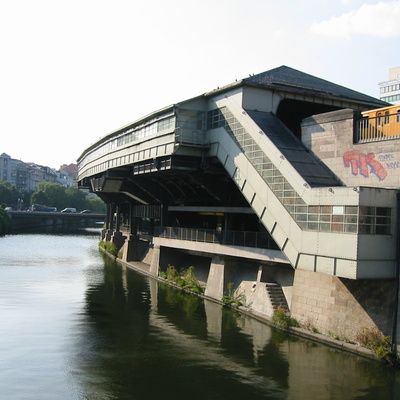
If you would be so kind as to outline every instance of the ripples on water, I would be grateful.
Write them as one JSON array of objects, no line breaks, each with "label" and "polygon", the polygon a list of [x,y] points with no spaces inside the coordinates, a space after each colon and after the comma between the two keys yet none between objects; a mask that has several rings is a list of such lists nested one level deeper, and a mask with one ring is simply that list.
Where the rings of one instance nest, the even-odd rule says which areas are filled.
[{"label": "ripples on water", "polygon": [[256,321],[224,309],[217,305],[172,289],[122,267],[100,254],[97,248],[98,235],[88,234],[79,236],[47,235],[19,235],[0,238],[0,355],[0,400],[63,399],[207,399],[338,399],[400,399],[399,374],[386,366],[284,334]]}]

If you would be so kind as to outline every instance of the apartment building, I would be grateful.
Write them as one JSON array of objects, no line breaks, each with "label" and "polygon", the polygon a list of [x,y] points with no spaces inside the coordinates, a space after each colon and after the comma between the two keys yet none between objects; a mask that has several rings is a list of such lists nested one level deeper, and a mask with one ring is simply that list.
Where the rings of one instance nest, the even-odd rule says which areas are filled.
[{"label": "apartment building", "polygon": [[400,104],[400,66],[389,69],[389,80],[384,82],[379,83],[380,89],[380,99],[389,103],[396,104]]}]

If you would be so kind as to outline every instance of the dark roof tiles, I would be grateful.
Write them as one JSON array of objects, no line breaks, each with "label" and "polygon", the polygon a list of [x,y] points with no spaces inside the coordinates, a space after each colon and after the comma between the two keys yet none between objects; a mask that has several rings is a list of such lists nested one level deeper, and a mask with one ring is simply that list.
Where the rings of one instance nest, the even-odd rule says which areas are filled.
[{"label": "dark roof tiles", "polygon": [[376,104],[377,107],[382,107],[389,104],[375,98],[325,80],[302,72],[286,66],[282,66],[241,80],[244,85],[248,85],[293,92],[294,91],[304,93],[316,94],[328,97],[342,98],[344,99]]}]

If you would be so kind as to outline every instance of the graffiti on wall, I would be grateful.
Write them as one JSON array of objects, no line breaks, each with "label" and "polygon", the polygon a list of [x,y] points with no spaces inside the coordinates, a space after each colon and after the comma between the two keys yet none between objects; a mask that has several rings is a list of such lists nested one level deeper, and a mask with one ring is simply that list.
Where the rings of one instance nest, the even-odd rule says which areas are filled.
[{"label": "graffiti on wall", "polygon": [[380,162],[375,159],[375,153],[371,152],[367,154],[363,153],[358,150],[351,150],[344,153],[343,158],[344,163],[345,167],[350,167],[353,175],[361,175],[365,177],[369,177],[370,173],[376,175],[380,181],[385,179],[387,175],[386,170]]},{"label": "graffiti on wall", "polygon": [[392,153],[387,153],[385,154],[380,154],[378,157],[379,161],[385,164],[386,168],[389,169],[396,169],[400,168],[400,161],[395,160],[395,155]]}]

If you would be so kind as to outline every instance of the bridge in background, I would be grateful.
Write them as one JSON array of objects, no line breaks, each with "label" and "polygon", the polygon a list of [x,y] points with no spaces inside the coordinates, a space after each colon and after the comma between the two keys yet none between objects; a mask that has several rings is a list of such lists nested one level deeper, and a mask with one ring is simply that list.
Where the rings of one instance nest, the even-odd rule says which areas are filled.
[{"label": "bridge in background", "polygon": [[9,214],[13,223],[12,230],[13,233],[35,232],[65,232],[88,227],[96,227],[101,228],[105,222],[106,214],[90,213],[71,213],[49,212],[10,211]]}]

